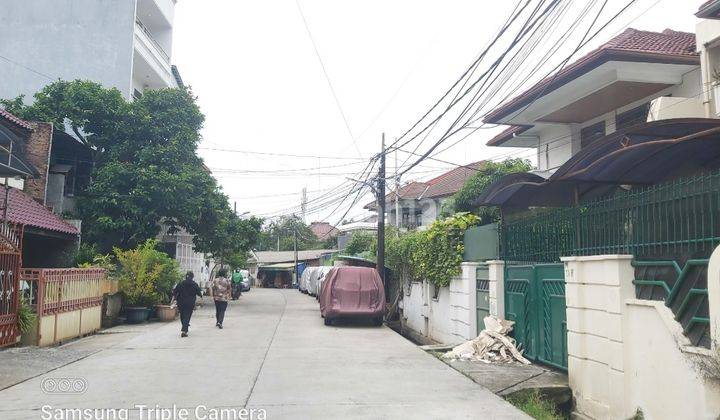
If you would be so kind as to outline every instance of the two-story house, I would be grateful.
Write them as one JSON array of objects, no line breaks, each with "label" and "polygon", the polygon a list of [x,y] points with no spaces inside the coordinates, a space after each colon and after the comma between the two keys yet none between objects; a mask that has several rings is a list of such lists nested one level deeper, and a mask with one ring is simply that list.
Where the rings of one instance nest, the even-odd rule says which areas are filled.
[{"label": "two-story house", "polygon": [[[455,168],[428,181],[413,181],[405,184],[396,191],[392,191],[386,194],[386,215],[388,224],[406,229],[422,228],[429,225],[439,218],[444,203],[453,195],[460,190],[466,181],[483,165],[483,160]],[[375,201],[366,205],[365,208],[372,211],[377,211]]]},{"label": "two-story house", "polygon": [[702,92],[703,77],[694,34],[665,29],[662,33],[628,29],[556,73],[542,80],[523,93],[493,110],[483,119],[487,123],[502,124],[511,126],[489,141],[488,146],[531,148],[537,149],[538,174],[546,177],[580,150],[596,140],[623,128],[650,121],[672,118],[705,117]]}]

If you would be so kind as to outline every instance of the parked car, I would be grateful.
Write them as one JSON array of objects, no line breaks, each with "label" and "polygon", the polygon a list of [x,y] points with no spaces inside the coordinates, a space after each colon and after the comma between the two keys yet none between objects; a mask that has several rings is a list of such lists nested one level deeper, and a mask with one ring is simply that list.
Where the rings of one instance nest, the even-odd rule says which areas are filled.
[{"label": "parked car", "polygon": [[247,276],[244,272],[248,270],[243,270],[243,279],[241,283],[241,291],[244,292],[249,292],[251,288],[252,281],[253,281],[251,276],[248,271]]},{"label": "parked car", "polygon": [[335,320],[343,318],[358,318],[371,319],[377,326],[382,324],[385,311],[385,295],[383,282],[376,270],[369,267],[333,267],[326,275],[319,300],[321,312],[325,325],[331,325]]},{"label": "parked car", "polygon": [[310,276],[313,271],[313,267],[306,267],[301,276],[300,280],[298,283],[298,290],[302,293],[307,294],[308,292],[308,285]]},{"label": "parked car", "polygon": [[313,270],[311,274],[308,279],[307,290],[309,295],[314,296],[318,296],[320,292],[319,285],[320,283],[325,277],[332,267],[326,266],[322,266],[320,267],[311,267]]}]

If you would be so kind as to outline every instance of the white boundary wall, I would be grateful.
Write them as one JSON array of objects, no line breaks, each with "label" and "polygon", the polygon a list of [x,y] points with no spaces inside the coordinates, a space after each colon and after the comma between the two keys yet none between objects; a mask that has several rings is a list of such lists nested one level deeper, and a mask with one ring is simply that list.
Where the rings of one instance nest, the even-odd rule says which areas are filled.
[{"label": "white boundary wall", "polygon": [[[569,382],[575,398],[577,415],[597,419],[619,419],[632,417],[639,408],[647,419],[714,419],[720,417],[720,384],[701,379],[694,361],[698,358],[709,357],[711,351],[690,346],[672,312],[661,302],[637,300],[632,282],[634,275],[631,255],[604,255],[599,256],[563,258],[565,268],[567,309]],[[720,303],[720,256],[717,251],[711,260],[708,277],[713,334],[717,340],[718,310]]]},{"label": "white boundary wall", "polygon": [[437,297],[433,297],[434,286],[427,281],[412,283],[408,292],[406,292],[403,301],[403,326],[432,341],[444,344],[457,344],[473,338],[477,336],[476,313],[476,270],[479,264],[471,262],[464,262],[461,267],[462,275],[451,280],[449,286],[441,288],[437,293]]}]

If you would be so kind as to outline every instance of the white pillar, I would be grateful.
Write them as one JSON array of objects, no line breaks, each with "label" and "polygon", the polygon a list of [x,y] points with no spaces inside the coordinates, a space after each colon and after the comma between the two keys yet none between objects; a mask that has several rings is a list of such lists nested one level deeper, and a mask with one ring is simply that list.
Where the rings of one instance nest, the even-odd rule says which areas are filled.
[{"label": "white pillar", "polygon": [[631,255],[602,255],[596,256],[561,258],[565,265],[567,331],[568,349],[568,370],[569,382],[576,401],[576,412],[594,419],[627,418],[634,414],[625,412],[626,388],[623,345],[624,341],[623,314],[626,299],[633,299],[635,295],[633,282],[634,274]]},{"label": "white pillar", "polygon": [[458,323],[458,331],[466,339],[471,339],[477,337],[477,300],[476,285],[477,269],[480,264],[476,262],[462,262],[461,267],[462,273],[461,280],[457,285],[457,290],[451,290],[452,296],[462,299],[462,304],[456,302],[457,311],[463,311],[463,314],[457,313],[457,319],[463,321]]},{"label": "white pillar", "polygon": [[[505,319],[505,306],[504,279],[504,261],[500,260],[485,261],[488,267],[489,283],[489,298],[490,314],[501,319]],[[482,330],[482,325],[478,327]]]}]

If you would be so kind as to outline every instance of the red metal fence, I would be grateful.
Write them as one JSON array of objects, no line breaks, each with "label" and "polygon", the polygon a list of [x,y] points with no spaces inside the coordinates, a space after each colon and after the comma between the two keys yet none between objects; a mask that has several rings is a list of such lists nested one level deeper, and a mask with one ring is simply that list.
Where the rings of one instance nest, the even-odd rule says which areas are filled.
[{"label": "red metal fence", "polygon": [[23,227],[5,223],[0,223],[0,347],[16,343],[19,333],[17,322],[17,314],[19,303],[19,283],[17,274],[21,268],[21,248],[23,232]]},{"label": "red metal fence", "polygon": [[41,268],[21,269],[20,279],[25,283],[24,292],[28,301],[39,316],[58,314],[102,305],[103,296],[102,289],[102,282],[106,276],[105,270],[100,268],[59,268],[55,269]]}]

